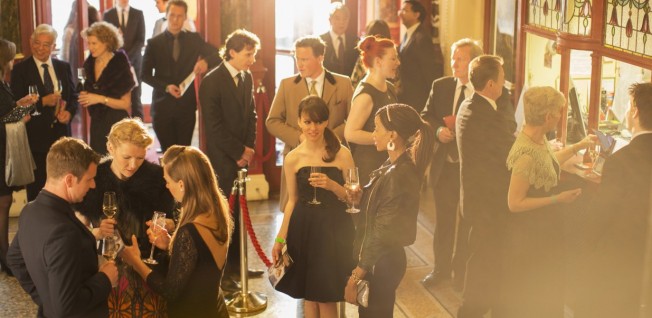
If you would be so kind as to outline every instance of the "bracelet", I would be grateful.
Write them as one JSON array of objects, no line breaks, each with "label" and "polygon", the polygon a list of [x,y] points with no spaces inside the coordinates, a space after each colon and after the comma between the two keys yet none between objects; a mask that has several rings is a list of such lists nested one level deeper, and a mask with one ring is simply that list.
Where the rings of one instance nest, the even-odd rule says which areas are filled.
[{"label": "bracelet", "polygon": [[108,106],[108,102],[109,102],[107,97],[104,97],[104,104]]},{"label": "bracelet", "polygon": [[551,203],[554,204],[558,202],[557,199],[557,195],[553,195],[549,198],[551,199]]},{"label": "bracelet", "polygon": [[356,284],[362,280],[355,272],[355,270],[353,270],[350,277],[354,282]]},{"label": "bracelet", "polygon": [[280,243],[285,245],[286,244],[287,244],[285,239],[280,237],[276,237],[275,240],[275,242]]},{"label": "bracelet", "polygon": [[439,135],[441,130],[445,127],[443,126],[441,126],[437,128],[435,135],[436,138],[439,139]]}]

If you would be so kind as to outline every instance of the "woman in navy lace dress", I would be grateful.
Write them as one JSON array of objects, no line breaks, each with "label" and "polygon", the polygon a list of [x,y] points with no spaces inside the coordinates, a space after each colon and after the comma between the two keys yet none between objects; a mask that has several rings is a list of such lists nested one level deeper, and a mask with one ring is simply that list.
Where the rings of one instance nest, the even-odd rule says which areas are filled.
[{"label": "woman in navy lace dress", "polygon": [[171,146],[165,153],[162,160],[166,185],[175,200],[181,203],[181,212],[178,228],[171,237],[163,228],[154,240],[151,229],[147,231],[156,246],[161,249],[169,251],[169,260],[150,269],[142,260],[136,237],[132,236],[133,245],[125,248],[122,254],[123,260],[134,268],[152,289],[167,300],[168,317],[194,317],[229,318],[223,296],[220,291],[220,285],[233,225],[227,200],[219,191],[214,171],[206,155],[196,148],[183,146]]},{"label": "woman in navy lace dress", "polygon": [[[305,138],[304,142],[286,155],[284,163],[289,199],[284,212],[284,217],[272,253],[275,263],[280,257],[283,245],[287,243],[288,252],[294,263],[278,283],[276,289],[294,298],[305,299],[304,310],[306,317],[336,317],[336,302],[343,300],[343,289],[353,265],[351,258],[354,227],[351,217],[345,211],[347,206],[342,202],[346,197],[346,191],[343,185],[345,172],[354,166],[351,154],[346,148],[342,147],[337,137],[328,127],[329,110],[324,101],[316,96],[310,96],[303,99],[299,106],[299,125]],[[311,173],[311,166],[321,168],[321,173]],[[321,204],[310,204],[314,197]]]}]

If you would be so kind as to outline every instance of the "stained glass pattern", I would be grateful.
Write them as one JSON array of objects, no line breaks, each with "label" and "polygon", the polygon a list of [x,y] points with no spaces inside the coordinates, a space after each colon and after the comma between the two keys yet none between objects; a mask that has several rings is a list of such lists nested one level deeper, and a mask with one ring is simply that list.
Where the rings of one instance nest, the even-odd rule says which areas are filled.
[{"label": "stained glass pattern", "polygon": [[592,8],[592,0],[566,0],[566,10],[564,20],[561,24],[561,31],[567,33],[578,35],[583,35],[588,36],[591,32]]},{"label": "stained glass pattern", "polygon": [[650,31],[650,16],[651,12],[649,0],[608,0],[605,13],[605,23],[604,42],[605,46],[641,56],[645,56],[652,57],[652,34]]},{"label": "stained glass pattern", "polygon": [[530,0],[529,5],[528,24],[542,28],[551,31],[556,31],[559,29],[563,16],[563,12],[561,12],[562,5],[561,4],[561,0]]}]

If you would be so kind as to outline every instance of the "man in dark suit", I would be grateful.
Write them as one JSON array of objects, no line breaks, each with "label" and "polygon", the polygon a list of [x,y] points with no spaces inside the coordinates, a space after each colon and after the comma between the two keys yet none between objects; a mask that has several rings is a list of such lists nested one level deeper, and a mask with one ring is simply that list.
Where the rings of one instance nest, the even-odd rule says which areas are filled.
[{"label": "man in dark suit", "polygon": [[143,65],[143,81],[153,87],[152,100],[152,110],[153,126],[163,152],[172,145],[190,145],[196,121],[196,96],[193,81],[189,81],[185,87],[178,86],[192,73],[199,76],[220,63],[220,59],[216,48],[207,43],[196,33],[187,32],[182,30],[187,13],[187,4],[181,0],[170,0],[167,7],[167,15],[168,27],[166,31],[149,40],[145,51]]},{"label": "man in dark suit", "polygon": [[448,127],[444,119],[446,116],[449,125],[454,123],[453,119],[463,101],[474,94],[473,84],[469,82],[468,67],[471,60],[484,52],[476,41],[467,38],[455,42],[451,47],[451,67],[454,75],[434,80],[426,106],[422,113],[423,118],[436,130],[436,141],[438,145],[430,167],[430,183],[433,188],[436,212],[435,234],[433,244],[435,259],[435,268],[422,281],[425,286],[432,287],[451,277],[454,271],[454,287],[459,290],[464,281],[467,256],[467,240],[469,232],[469,227],[466,221],[457,215],[460,192],[460,171],[459,156],[455,139],[455,129]]},{"label": "man in dark suit", "polygon": [[332,2],[329,16],[330,30],[319,37],[326,43],[326,49],[324,57],[324,67],[329,71],[350,77],[358,57],[359,53],[356,48],[357,44],[357,37],[347,32],[349,21],[350,13],[346,5],[340,2]]},{"label": "man in dark suit", "polygon": [[34,200],[45,184],[46,178],[46,156],[51,145],[59,138],[65,136],[70,136],[70,121],[76,112],[78,105],[77,99],[78,95],[74,87],[70,64],[50,57],[55,47],[57,33],[50,25],[42,24],[37,27],[30,38],[30,44],[32,55],[14,66],[11,78],[12,89],[16,96],[26,96],[30,85],[37,85],[40,98],[36,105],[37,110],[42,114],[33,116],[26,124],[27,131],[31,152],[36,165],[34,182],[26,186],[28,202]]},{"label": "man in dark suit", "polygon": [[74,138],[64,137],[53,144],[47,157],[47,183],[34,201],[28,203],[22,211],[19,221],[19,229],[10,247],[7,258],[9,265],[22,287],[38,306],[38,317],[108,317],[108,297],[113,286],[117,284],[118,273],[114,262],[107,262],[98,268],[98,262],[95,237],[76,217],[71,204],[81,202],[87,191],[95,186],[94,179],[100,157],[87,145],[82,141]]},{"label": "man in dark suit", "polygon": [[426,10],[420,2],[415,0],[405,0],[399,12],[400,20],[407,29],[402,39],[400,47],[399,56],[401,63],[399,71],[400,85],[398,93],[398,98],[399,102],[407,104],[413,107],[419,112],[424,108],[431,85],[434,79],[441,77],[443,73],[441,51],[436,51],[432,41],[432,36],[428,27],[423,23],[426,21]]},{"label": "man in dark suit", "polygon": [[463,303],[458,312],[458,318],[481,317],[492,308],[496,308],[501,280],[504,223],[508,213],[507,196],[511,174],[507,169],[506,160],[515,138],[514,134],[515,124],[512,110],[504,110],[496,104],[502,94],[505,81],[501,58],[497,56],[482,55],[471,61],[469,75],[470,80],[475,90],[474,94],[462,103],[457,115],[456,126],[457,143],[460,160],[461,190],[461,208],[464,219],[468,220],[471,227],[469,242],[470,256],[467,265],[467,274],[463,297]]},{"label": "man in dark suit", "polygon": [[129,6],[129,0],[118,0],[117,6],[105,12],[103,16],[103,20],[116,26],[122,34],[124,42],[124,48],[135,71],[138,82],[138,86],[133,89],[131,93],[132,109],[131,117],[136,117],[143,118],[143,114],[141,98],[141,87],[142,79],[141,75],[142,59],[142,50],[145,40],[145,23],[144,16],[142,11]]},{"label": "man in dark suit", "polygon": [[639,317],[639,310],[644,307],[640,305],[643,288],[650,288],[649,283],[644,277],[650,273],[650,267],[645,261],[646,254],[651,250],[647,245],[651,207],[652,153],[652,83],[636,83],[629,88],[630,100],[630,108],[627,113],[627,127],[632,133],[632,139],[628,145],[617,151],[606,159],[603,167],[601,183],[596,196],[589,208],[583,213],[582,226],[590,229],[584,245],[588,256],[580,274],[586,277],[583,288],[578,296],[581,300],[575,311],[575,318]]},{"label": "man in dark suit", "polygon": [[[256,115],[253,94],[253,79],[249,69],[254,62],[256,53],[260,46],[260,42],[256,34],[243,30],[236,30],[227,37],[223,54],[223,62],[215,69],[208,73],[202,82],[199,92],[199,97],[206,136],[210,136],[206,142],[207,154],[218,177],[219,186],[224,193],[229,193],[240,169],[246,167],[253,158],[256,135]],[[240,251],[239,228],[239,214],[234,214],[235,227],[229,248],[225,276],[232,279],[239,279]]]},{"label": "man in dark suit", "polygon": [[[155,21],[154,29],[153,30],[152,37],[154,37],[162,32],[167,29],[167,18],[164,16]],[[195,23],[188,17],[184,23],[183,30],[190,32],[196,32]],[[156,0],[156,7],[159,13],[165,13],[168,1],[169,0]]]}]

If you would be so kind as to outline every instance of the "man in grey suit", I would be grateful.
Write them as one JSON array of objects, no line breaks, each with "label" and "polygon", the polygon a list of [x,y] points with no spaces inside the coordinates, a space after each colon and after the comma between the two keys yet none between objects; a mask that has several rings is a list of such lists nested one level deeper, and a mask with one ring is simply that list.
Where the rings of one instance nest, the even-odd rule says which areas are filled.
[{"label": "man in grey suit", "polygon": [[145,41],[145,23],[144,16],[142,11],[129,6],[129,0],[118,0],[117,6],[105,12],[103,16],[103,20],[112,24],[118,28],[121,32],[123,37],[124,43],[123,47],[127,54],[131,63],[134,68],[138,82],[138,86],[133,89],[131,93],[132,109],[132,117],[136,117],[143,118],[143,114],[141,98],[141,89],[142,79],[141,75],[142,59],[142,51]]},{"label": "man in grey suit", "polygon": [[[207,74],[200,85],[199,97],[206,137],[206,151],[214,170],[218,177],[220,189],[225,193],[229,193],[240,169],[246,167],[253,158],[256,135],[256,123],[257,119],[253,94],[253,79],[249,68],[255,61],[255,56],[260,46],[260,41],[256,35],[244,30],[236,30],[227,37],[224,50],[222,55],[223,61],[219,66]],[[239,223],[239,213],[235,213],[234,217],[235,227],[228,253],[227,264],[225,271],[226,279],[240,280],[239,274],[240,256]],[[232,281],[224,281],[224,288],[229,288]],[[256,272],[254,276],[259,276],[263,273]],[[233,211],[238,211],[237,206]]]},{"label": "man in grey suit", "polygon": [[100,156],[81,140],[68,137],[63,137],[53,144],[47,156],[47,178],[46,185],[34,201],[28,203],[22,211],[19,221],[19,229],[12,243],[7,256],[9,266],[23,288],[38,306],[38,317],[108,317],[108,297],[118,278],[117,266],[111,260],[98,268],[98,259],[95,236],[76,217],[71,204],[81,202],[89,189],[95,187],[95,177]]},{"label": "man in grey suit", "polygon": [[329,18],[330,30],[320,36],[326,45],[326,49],[324,57],[324,67],[329,71],[350,77],[352,73],[359,54],[358,50],[356,49],[358,40],[357,37],[348,32],[349,18],[350,14],[346,5],[339,2],[332,2]]}]

